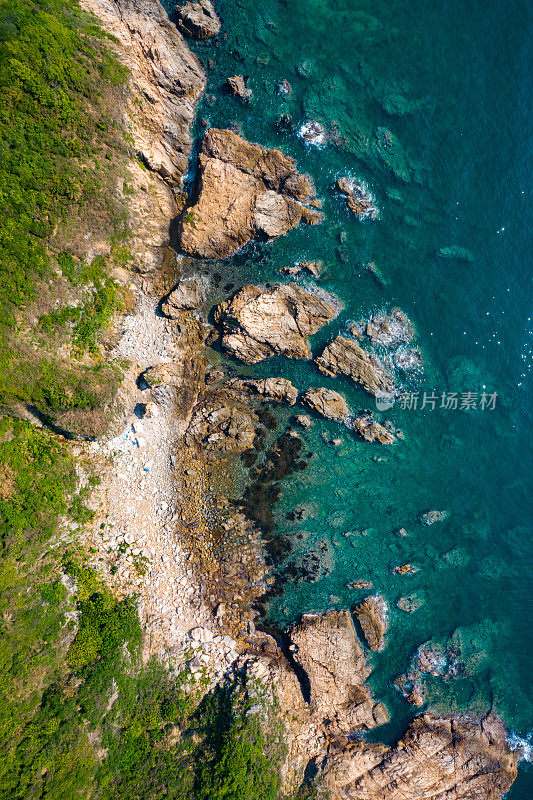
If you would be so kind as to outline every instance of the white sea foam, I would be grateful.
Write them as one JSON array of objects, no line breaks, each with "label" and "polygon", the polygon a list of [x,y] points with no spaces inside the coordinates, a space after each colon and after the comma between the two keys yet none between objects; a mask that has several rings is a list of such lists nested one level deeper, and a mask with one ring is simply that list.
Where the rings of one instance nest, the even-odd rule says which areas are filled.
[{"label": "white sea foam", "polygon": [[517,753],[518,760],[533,763],[533,731],[523,738],[514,733],[510,733],[507,739],[508,742],[512,751]]}]

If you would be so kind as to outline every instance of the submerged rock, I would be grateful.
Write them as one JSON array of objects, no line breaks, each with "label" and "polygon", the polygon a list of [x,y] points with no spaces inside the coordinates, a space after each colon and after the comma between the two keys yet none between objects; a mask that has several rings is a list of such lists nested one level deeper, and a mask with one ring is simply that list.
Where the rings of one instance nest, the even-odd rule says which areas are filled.
[{"label": "submerged rock", "polygon": [[337,180],[336,186],[339,192],[345,196],[349,209],[361,219],[371,218],[373,219],[377,216],[379,212],[371,195],[365,187],[357,183],[351,178],[342,177]]},{"label": "submerged rock", "polygon": [[471,263],[475,261],[475,256],[471,251],[463,247],[454,245],[441,248],[436,252],[439,257],[464,261]]},{"label": "submerged rock", "polygon": [[353,421],[353,427],[367,442],[378,442],[382,444],[392,444],[395,440],[395,436],[381,424],[374,420],[371,414],[363,413],[356,416]]},{"label": "submerged rock", "polygon": [[221,25],[211,0],[195,0],[195,2],[189,2],[182,6],[178,5],[176,7],[177,24],[181,32],[196,39],[203,39],[215,36],[219,33]]},{"label": "submerged rock", "polygon": [[303,428],[307,428],[311,427],[313,423],[311,419],[308,415],[304,414],[299,414],[294,416],[294,421]]},{"label": "submerged rock", "polygon": [[315,198],[315,190],[310,177],[297,173],[294,160],[276,149],[268,150],[251,143],[229,130],[210,129],[205,135],[199,156],[199,167],[193,196],[195,200],[182,217],[179,234],[181,248],[188,254],[205,258],[224,258],[255,237],[277,238],[303,221],[315,225],[323,219],[321,214],[303,203]]},{"label": "submerged rock", "polygon": [[350,410],[344,397],[336,391],[326,388],[320,387],[318,388],[310,388],[301,397],[302,402],[327,419],[330,419],[341,422],[347,422],[350,415]]},{"label": "submerged rock", "polygon": [[384,649],[385,643],[384,637],[388,627],[388,611],[385,599],[380,595],[376,595],[367,598],[354,608],[354,613],[361,626],[366,641],[370,649],[374,651],[380,651]]},{"label": "submerged rock", "polygon": [[396,603],[397,608],[405,612],[410,614],[416,612],[424,603],[423,597],[416,593],[413,593],[408,595],[400,597]]},{"label": "submerged rock", "polygon": [[278,85],[278,93],[283,96],[288,96],[292,93],[292,89],[291,85],[288,80],[282,79]]},{"label": "submerged rock", "polygon": [[400,308],[393,308],[389,314],[377,314],[370,319],[366,326],[366,333],[374,345],[377,344],[387,347],[409,342],[415,337],[415,332],[412,324],[405,313]]},{"label": "submerged rock", "polygon": [[293,405],[297,402],[298,391],[290,381],[286,379],[278,377],[271,377],[264,379],[232,379],[226,383],[226,387],[245,395],[248,394],[255,396],[259,396],[263,401],[274,401],[280,403],[284,402]]},{"label": "submerged rock", "polygon": [[326,132],[323,126],[315,120],[311,120],[301,125],[297,135],[307,144],[320,147],[326,142]]},{"label": "submerged rock", "polygon": [[236,75],[227,78],[226,87],[231,94],[238,97],[244,101],[248,101],[252,96],[252,89],[247,88],[245,80],[243,76]]},{"label": "submerged rock", "polygon": [[443,521],[447,519],[449,515],[449,511],[441,510],[443,511],[435,510],[431,510],[420,515],[420,521],[424,524],[429,526],[437,522]]},{"label": "submerged rock", "polygon": [[393,381],[386,373],[383,366],[377,357],[361,348],[354,340],[339,336],[328,344],[322,353],[315,361],[321,372],[331,376],[342,373],[361,385],[365,390],[374,395],[380,392],[394,393],[395,387]]},{"label": "submerged rock", "polygon": [[307,338],[336,316],[340,309],[338,301],[324,292],[309,292],[294,284],[287,284],[268,288],[246,285],[229,300],[216,308],[215,319],[222,330],[222,344],[224,349],[245,363],[253,364],[275,355],[285,355],[291,358],[308,358],[310,354]]}]

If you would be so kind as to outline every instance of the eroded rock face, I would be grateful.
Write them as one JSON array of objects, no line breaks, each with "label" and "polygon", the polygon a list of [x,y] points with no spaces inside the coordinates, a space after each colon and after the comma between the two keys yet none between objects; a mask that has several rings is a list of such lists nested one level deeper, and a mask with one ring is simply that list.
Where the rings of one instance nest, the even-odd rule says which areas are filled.
[{"label": "eroded rock face", "polygon": [[423,800],[499,800],[509,789],[517,774],[516,758],[507,743],[503,724],[492,714],[479,721],[463,718],[448,718],[425,714],[412,722],[403,738],[393,747],[356,742],[340,749],[331,758],[326,768],[326,782],[333,800]]},{"label": "eroded rock face", "polygon": [[380,594],[364,599],[354,610],[354,614],[358,620],[369,648],[374,651],[379,651],[383,649],[385,645],[385,636],[388,626],[388,609],[384,598]]},{"label": "eroded rock face", "polygon": [[198,309],[206,299],[206,286],[205,281],[199,278],[191,278],[181,280],[162,303],[161,307],[164,314],[172,319],[178,318],[183,310]]},{"label": "eroded rock face", "polygon": [[220,30],[221,24],[214,7],[210,0],[197,0],[194,2],[189,2],[182,6],[176,5],[176,12],[179,28],[185,34],[196,39],[203,39],[217,35]]},{"label": "eroded rock face", "polygon": [[300,623],[291,630],[290,637],[295,646],[294,658],[305,672],[309,683],[310,693],[309,701],[315,715],[322,718],[329,732],[333,735],[350,732],[356,729],[369,729],[387,721],[388,715],[383,705],[373,701],[365,682],[370,673],[349,612],[339,611],[321,615],[305,615]]},{"label": "eroded rock face", "polygon": [[185,436],[185,443],[190,444],[195,443],[207,451],[223,453],[238,453],[253,448],[257,418],[247,407],[230,401],[226,396],[221,393],[201,402],[193,412]]},{"label": "eroded rock face", "polygon": [[157,0],[81,0],[81,6],[95,14],[104,28],[116,38],[119,58],[129,69],[134,90],[128,101],[129,120],[135,148],[149,167],[166,179],[176,182],[187,169],[192,143],[189,132],[195,116],[195,106],[205,88],[205,74],[197,58],[192,54],[178,30],[168,19],[165,11]]},{"label": "eroded rock face", "polygon": [[381,424],[374,420],[371,414],[362,413],[356,416],[353,420],[353,427],[366,441],[373,442],[378,442],[382,444],[392,444],[395,440],[395,436]]},{"label": "eroded rock face", "polygon": [[350,410],[344,397],[336,391],[327,388],[319,387],[308,389],[302,396],[301,401],[306,405],[327,419],[330,419],[341,422],[347,422],[350,415]]},{"label": "eroded rock face", "polygon": [[358,184],[351,178],[342,177],[338,179],[336,184],[338,191],[346,197],[346,201],[349,209],[361,219],[370,218],[375,218],[379,213],[371,195],[363,186]]},{"label": "eroded rock face", "polygon": [[183,250],[190,255],[208,258],[224,258],[255,237],[277,238],[303,221],[311,225],[321,221],[321,214],[302,204],[315,198],[314,187],[309,177],[297,173],[294,160],[278,150],[267,150],[251,143],[229,130],[210,129],[205,135],[199,157],[198,176],[194,194],[195,201],[181,220],[180,243]]},{"label": "eroded rock face", "polygon": [[288,380],[280,377],[273,377],[264,379],[232,379],[226,383],[226,387],[243,395],[249,394],[253,396],[257,396],[262,400],[269,402],[271,401],[293,405],[295,404],[298,396],[298,391],[294,385]]},{"label": "eroded rock face", "polygon": [[245,363],[253,364],[275,355],[285,355],[291,358],[308,358],[310,354],[307,338],[336,316],[341,307],[336,300],[324,292],[309,292],[294,284],[274,286],[268,289],[246,284],[230,301],[220,304],[215,313],[215,320],[222,330],[222,344],[224,349]]},{"label": "eroded rock face", "polygon": [[320,357],[316,358],[315,362],[321,371],[325,374],[332,376],[343,373],[362,386],[365,390],[374,395],[380,392],[394,393],[395,387],[393,381],[386,373],[383,366],[377,357],[361,348],[355,341],[338,335],[324,350]]}]

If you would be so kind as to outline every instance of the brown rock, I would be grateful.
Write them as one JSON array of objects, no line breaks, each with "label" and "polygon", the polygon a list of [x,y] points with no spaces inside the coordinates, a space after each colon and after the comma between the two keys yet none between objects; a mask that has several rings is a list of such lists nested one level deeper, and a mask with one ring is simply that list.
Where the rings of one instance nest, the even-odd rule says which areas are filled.
[{"label": "brown rock", "polygon": [[392,444],[395,440],[394,435],[382,425],[373,419],[370,414],[358,414],[353,421],[353,427],[366,441],[373,442],[377,441],[382,444]]},{"label": "brown rock", "polygon": [[307,415],[298,414],[294,416],[294,421],[303,428],[308,428],[312,426],[312,422],[311,418]]},{"label": "brown rock", "polygon": [[231,131],[212,129],[205,134],[199,159],[199,170],[194,194],[195,202],[187,211],[181,220],[180,243],[183,250],[191,255],[208,258],[226,257],[253,238],[259,236],[275,238],[284,234],[302,220],[311,225],[321,220],[322,216],[302,203],[314,197],[314,188],[310,178],[297,174],[294,160],[278,150],[267,150],[249,142]]},{"label": "brown rock", "polygon": [[226,383],[226,387],[231,390],[239,392],[243,396],[248,394],[256,396],[265,401],[274,401],[280,403],[295,404],[298,396],[298,391],[290,381],[286,379],[278,377],[272,377],[264,379],[232,379]]},{"label": "brown rock", "polygon": [[199,308],[206,299],[206,291],[205,282],[199,278],[181,279],[162,304],[162,310],[165,315],[172,319],[178,318],[183,310],[194,309]]},{"label": "brown rock", "polygon": [[196,57],[191,53],[181,35],[170,21],[161,5],[155,0],[81,0],[82,7],[96,15],[101,25],[115,37],[119,58],[129,68],[132,90],[128,101],[129,123],[134,147],[151,169],[176,183],[187,170],[192,143],[189,131],[195,116],[195,106],[205,88],[205,75]]},{"label": "brown rock", "polygon": [[409,563],[406,563],[393,567],[392,571],[394,574],[405,575],[410,574],[414,574],[419,571],[418,567]]},{"label": "brown rock", "polygon": [[379,212],[375,205],[372,197],[364,187],[356,183],[353,179],[344,177],[338,179],[336,184],[337,188],[342,194],[346,196],[347,204],[351,211],[361,219],[369,218],[375,218]]},{"label": "brown rock", "polygon": [[238,97],[244,101],[248,101],[252,96],[252,90],[246,87],[245,78],[242,76],[235,75],[228,78],[226,84],[228,91],[233,95]]},{"label": "brown rock", "polygon": [[321,388],[310,388],[302,395],[301,400],[303,403],[327,419],[331,419],[341,422],[346,422],[350,415],[350,411],[345,399],[342,395],[335,391],[327,388],[319,387]]},{"label": "brown rock", "polygon": [[355,590],[358,590],[368,588],[372,588],[373,586],[372,582],[364,579],[357,579],[347,584],[348,588]]},{"label": "brown rock", "polygon": [[355,608],[354,613],[360,624],[369,648],[374,651],[379,651],[384,649],[385,643],[384,636],[388,627],[388,619],[387,606],[384,598],[380,594],[367,598],[363,601]]},{"label": "brown rock", "polygon": [[347,733],[356,729],[370,729],[386,720],[388,715],[382,704],[375,704],[368,689],[364,684],[369,672],[361,646],[357,638],[350,613],[345,610],[321,615],[305,615],[300,624],[291,629],[290,638],[296,646],[294,658],[306,673],[310,689],[309,701],[315,715],[324,719],[324,723],[332,733]]},{"label": "brown rock", "polygon": [[207,451],[216,451],[226,453],[242,452],[253,447],[255,438],[256,419],[251,411],[237,404],[232,404],[225,396],[215,397],[210,400],[201,404],[193,413],[185,435],[185,443],[190,444],[195,443]]},{"label": "brown rock", "polygon": [[393,393],[395,388],[393,381],[386,373],[382,364],[375,356],[362,349],[357,343],[350,339],[339,336],[325,348],[320,357],[316,358],[315,362],[323,373],[331,376],[341,373],[346,375],[359,384],[370,393],[375,395],[379,392]]},{"label": "brown rock", "polygon": [[517,774],[516,757],[507,743],[504,725],[492,714],[478,721],[468,718],[441,717],[425,714],[412,722],[403,738],[393,747],[357,742],[339,749],[326,766],[326,784],[333,800],[415,800],[498,800],[509,790]]},{"label": "brown rock", "polygon": [[246,363],[253,364],[275,355],[283,354],[291,358],[308,358],[310,354],[307,338],[336,316],[339,310],[339,304],[332,296],[322,292],[309,292],[294,284],[276,286],[266,289],[251,285],[244,286],[230,301],[223,303],[216,309],[215,320],[222,329],[222,345],[230,353]]},{"label": "brown rock", "polygon": [[215,36],[219,33],[221,25],[212,3],[208,0],[195,0],[195,2],[189,2],[182,6],[176,6],[176,13],[178,22],[178,26],[183,33],[196,39],[204,39],[210,37]]}]

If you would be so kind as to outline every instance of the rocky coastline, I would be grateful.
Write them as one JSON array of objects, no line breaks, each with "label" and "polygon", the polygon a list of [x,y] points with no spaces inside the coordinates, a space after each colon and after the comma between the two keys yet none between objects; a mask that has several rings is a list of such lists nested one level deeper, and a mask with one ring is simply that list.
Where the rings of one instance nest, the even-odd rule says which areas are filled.
[{"label": "rocky coastline", "polygon": [[[354,623],[355,615],[371,651],[386,647],[387,612],[381,597],[369,596],[354,609],[305,616],[281,638],[256,630],[254,603],[268,591],[270,581],[259,520],[229,502],[239,493],[239,465],[258,454],[266,403],[282,403],[340,423],[375,446],[395,443],[397,432],[365,411],[353,412],[341,394],[327,387],[299,389],[283,377],[235,376],[213,361],[207,343],[218,342],[226,353],[247,366],[278,356],[313,360],[325,376],[346,375],[371,395],[397,393],[395,375],[361,340],[359,329],[335,337],[318,354],[310,352],[309,337],[337,317],[342,304],[324,291],[282,282],[273,286],[246,285],[212,309],[209,281],[201,275],[202,259],[226,258],[249,241],[280,237],[302,222],[313,225],[322,221],[313,183],[282,151],[262,148],[228,130],[208,129],[202,141],[195,184],[189,197],[181,186],[192,152],[191,126],[207,80],[202,67],[157,0],[81,0],[115,39],[116,54],[132,73],[125,112],[138,160],[132,160],[132,193],[130,203],[137,273],[131,281],[136,310],[119,321],[113,357],[130,361],[119,397],[124,411],[108,438],[75,447],[89,458],[101,481],[92,498],[95,520],[86,542],[94,564],[119,596],[136,593],[145,630],[145,658],[154,655],[177,671],[188,668],[192,683],[204,678],[206,690],[243,672],[264,684],[281,710],[288,752],[282,775],[286,792],[301,784],[311,764],[333,800],[448,800],[496,800],[506,793],[516,776],[517,760],[506,739],[505,727],[492,713],[481,719],[434,715],[429,709],[415,719],[395,746],[367,743],[361,734],[388,722],[388,710],[373,697],[366,681],[371,671]],[[387,347],[410,343],[415,333],[402,311],[394,310],[391,315],[372,318],[364,332],[371,342]],[[210,1],[187,4],[178,14],[180,31],[191,37],[216,37],[221,24]],[[298,433],[291,427],[267,467],[278,478],[298,463]],[[339,186],[353,211],[361,216],[375,216],[371,200],[351,184]],[[171,221],[178,219],[179,258],[169,249]]]}]

